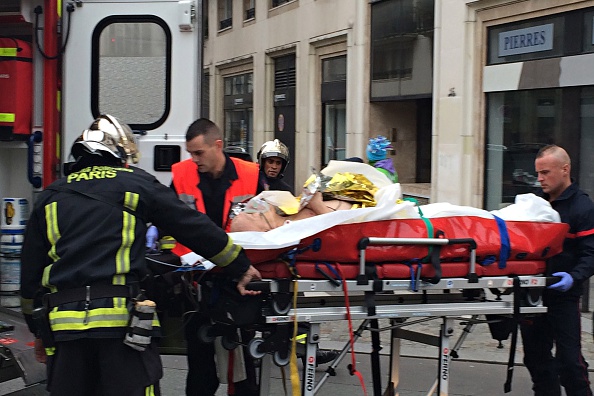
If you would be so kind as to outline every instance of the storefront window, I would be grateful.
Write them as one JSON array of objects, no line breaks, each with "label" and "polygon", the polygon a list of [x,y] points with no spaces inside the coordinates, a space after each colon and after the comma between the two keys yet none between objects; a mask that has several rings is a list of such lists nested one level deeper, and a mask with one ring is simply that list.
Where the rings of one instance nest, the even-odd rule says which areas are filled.
[{"label": "storefront window", "polygon": [[371,9],[371,77],[372,81],[371,92],[372,98],[398,97],[410,96],[430,95],[432,90],[431,84],[432,78],[433,51],[434,11],[434,0],[388,0],[373,3]]},{"label": "storefront window", "polygon": [[225,111],[225,147],[236,146],[244,148],[248,153],[252,152],[252,118],[253,118],[251,109],[242,109],[240,110],[235,110]]},{"label": "storefront window", "polygon": [[485,206],[488,210],[498,209],[512,202],[517,194],[540,191],[534,167],[534,160],[539,149],[548,144],[556,144],[566,149],[572,160],[572,176],[587,192],[594,193],[594,166],[588,161],[594,142],[594,87],[573,87],[565,88],[502,92],[488,94],[487,144],[486,151],[486,183]]},{"label": "storefront window", "polygon": [[225,147],[232,146],[239,146],[251,154],[252,146],[252,125],[253,73],[249,72],[224,78],[224,87],[225,141]]},{"label": "storefront window", "polygon": [[580,158],[582,159],[580,163],[580,171],[579,175],[580,187],[589,194],[591,198],[594,198],[594,161],[591,160],[592,154],[592,149],[594,146],[594,87],[587,87],[582,89],[580,104],[581,126],[580,133],[581,137],[580,146]]},{"label": "storefront window", "polygon": [[583,52],[587,52],[589,53],[594,52],[594,11],[584,13],[584,24],[583,31],[584,29],[583,44]]},{"label": "storefront window", "polygon": [[322,160],[323,164],[327,164],[331,160],[341,160],[345,159],[346,149],[346,102],[347,56],[336,56],[322,60],[322,103],[324,112],[323,117],[322,145],[323,149],[322,156]]},{"label": "storefront window", "polygon": [[346,151],[346,104],[343,103],[339,104],[324,104],[324,141],[323,164],[327,164],[331,160],[344,160]]}]

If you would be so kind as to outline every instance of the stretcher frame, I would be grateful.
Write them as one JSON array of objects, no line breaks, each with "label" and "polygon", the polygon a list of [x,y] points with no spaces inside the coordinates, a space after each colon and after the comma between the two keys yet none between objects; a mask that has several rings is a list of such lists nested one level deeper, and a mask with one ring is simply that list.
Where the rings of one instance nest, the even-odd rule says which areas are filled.
[{"label": "stretcher frame", "polygon": [[[355,342],[365,330],[370,331],[372,341],[371,364],[374,396],[398,394],[400,358],[400,340],[406,339],[440,347],[436,379],[428,394],[448,395],[451,360],[475,325],[486,321],[478,319],[480,315],[509,315],[517,319],[521,315],[544,314],[546,310],[540,298],[540,293],[547,284],[547,278],[540,274],[516,276],[494,276],[478,277],[475,272],[476,245],[471,238],[451,240],[443,238],[374,238],[359,240],[360,265],[357,280],[345,280],[349,295],[351,320],[364,319],[353,335]],[[331,295],[345,289],[328,280],[313,280],[295,279],[290,286],[292,292],[296,286],[301,292],[296,309],[290,307],[284,312],[263,312],[265,323],[271,325],[286,325],[295,322],[308,322],[310,326],[306,339],[305,363],[302,372],[302,396],[314,396],[329,377],[335,375],[336,368],[352,347],[349,341],[320,379],[316,380],[316,353],[320,338],[320,323],[328,321],[347,320],[347,307],[340,305],[340,297]],[[375,244],[413,244],[441,246],[454,243],[468,244],[470,253],[468,277],[408,280],[368,279],[365,273],[365,248]],[[379,355],[380,345],[379,332],[391,330],[389,380],[386,389],[382,391]],[[426,320],[441,319],[440,335],[436,337],[407,330],[402,328]],[[261,370],[260,395],[269,395],[269,371],[272,364],[268,358],[263,360]],[[287,292],[286,282],[269,279],[265,281],[269,293]],[[454,324],[457,320],[465,322],[466,326],[457,342],[453,344],[451,340]],[[486,290],[499,290],[496,300],[488,300],[471,292]],[[378,319],[390,319],[391,326],[380,329]],[[513,301],[500,299],[502,294],[512,294]],[[327,293],[322,306],[318,292]],[[402,321],[414,318],[412,322]],[[511,368],[513,374],[513,362]]]}]

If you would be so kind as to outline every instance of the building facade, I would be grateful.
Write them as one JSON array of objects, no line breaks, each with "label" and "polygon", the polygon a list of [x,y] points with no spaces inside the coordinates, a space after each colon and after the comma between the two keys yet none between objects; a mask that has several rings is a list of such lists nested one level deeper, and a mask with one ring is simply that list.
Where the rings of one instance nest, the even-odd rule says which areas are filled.
[{"label": "building facade", "polygon": [[356,156],[364,159],[368,138],[383,135],[392,141],[395,148],[392,154],[404,193],[452,203],[494,209],[511,202],[516,194],[535,190],[534,156],[539,147],[552,142],[564,146],[572,157],[573,176],[585,190],[594,193],[594,166],[587,161],[593,120],[594,10],[593,1],[570,0],[204,0],[207,27],[204,53],[206,105],[202,113],[224,126],[226,144],[242,146],[255,157],[262,142],[277,137],[290,146],[292,161],[285,178],[299,189],[314,167],[319,169],[330,160]]}]

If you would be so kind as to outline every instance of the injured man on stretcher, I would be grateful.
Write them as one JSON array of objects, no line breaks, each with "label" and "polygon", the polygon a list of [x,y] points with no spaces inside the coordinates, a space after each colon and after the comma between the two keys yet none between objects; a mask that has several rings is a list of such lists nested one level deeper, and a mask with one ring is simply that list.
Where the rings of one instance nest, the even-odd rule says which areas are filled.
[{"label": "injured man on stretcher", "polygon": [[293,215],[288,215],[283,212],[277,207],[270,204],[265,200],[260,198],[249,202],[245,209],[237,214],[232,221],[230,227],[230,232],[255,231],[261,231],[265,232],[280,227],[293,221],[310,218],[315,216],[340,210],[347,210],[352,208],[352,203],[336,199],[328,200],[324,201],[321,192],[317,191],[303,208]]},{"label": "injured man on stretcher", "polygon": [[474,216],[492,219],[496,216],[504,220],[553,222],[560,222],[558,214],[547,201],[532,194],[523,194],[516,197],[515,203],[497,211],[488,212],[482,209],[445,203],[436,203],[418,206],[413,202],[403,200],[399,183],[394,184],[383,174],[367,164],[342,161],[330,161],[329,165],[318,174],[313,174],[305,184],[304,191],[298,199],[286,191],[265,191],[253,198],[240,209],[235,211],[230,228],[231,236],[235,242],[248,249],[271,249],[295,245],[302,239],[339,224],[398,219],[411,219],[423,217]]},{"label": "injured man on stretcher", "polygon": [[376,206],[374,195],[380,186],[390,185],[390,181],[374,168],[364,164],[339,161],[332,161],[335,170],[327,174],[327,168],[318,174],[313,174],[306,182],[301,195],[298,199],[288,192],[276,191],[266,191],[244,204],[239,205],[234,208],[230,228],[230,232],[255,231],[266,232],[297,220],[307,219],[315,216],[334,212],[340,210]]}]

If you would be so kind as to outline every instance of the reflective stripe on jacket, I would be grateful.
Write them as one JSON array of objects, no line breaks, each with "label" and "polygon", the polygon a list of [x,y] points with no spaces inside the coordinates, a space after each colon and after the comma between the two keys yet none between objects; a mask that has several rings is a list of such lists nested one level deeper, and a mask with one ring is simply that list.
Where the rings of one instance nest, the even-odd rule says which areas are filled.
[{"label": "reflective stripe on jacket", "polygon": [[[240,247],[234,244],[225,232],[213,224],[208,217],[189,208],[177,199],[172,189],[158,182],[156,178],[139,169],[104,166],[94,166],[83,169],[55,182],[38,195],[26,228],[21,257],[21,295],[26,304],[24,313],[31,332],[36,333],[36,326],[31,320],[31,306],[40,306],[41,286],[52,293],[102,285],[135,285],[147,276],[148,270],[145,260],[145,235],[149,221],[218,266],[226,267],[228,273],[241,274],[249,267],[249,260]],[[83,295],[72,302],[60,304],[48,313],[57,341],[87,337],[123,337],[128,321],[127,297],[93,298],[87,306]],[[159,326],[155,318],[154,325]]]}]

